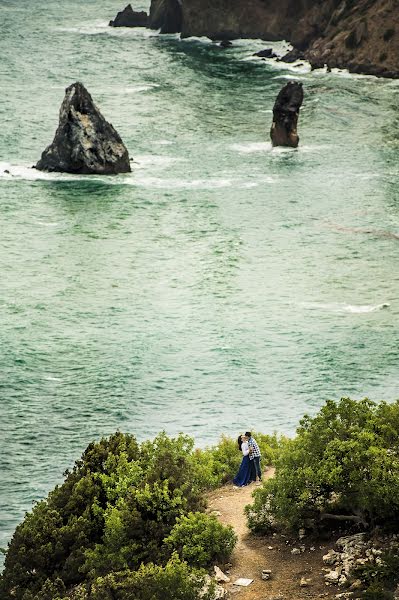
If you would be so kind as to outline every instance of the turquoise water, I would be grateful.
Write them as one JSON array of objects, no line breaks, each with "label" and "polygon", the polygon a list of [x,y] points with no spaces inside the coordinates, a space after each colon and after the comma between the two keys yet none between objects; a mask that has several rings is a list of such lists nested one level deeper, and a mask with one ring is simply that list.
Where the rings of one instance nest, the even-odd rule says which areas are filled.
[{"label": "turquoise water", "polygon": [[[186,40],[142,30],[112,30],[105,25],[123,5],[115,0],[36,1],[2,0],[0,7],[1,82],[0,187],[1,251],[0,326],[0,376],[1,396],[0,545],[4,546],[26,510],[48,492],[91,440],[118,429],[135,433],[140,440],[164,429],[171,434],[181,431],[194,435],[199,445],[215,442],[222,432],[234,435],[247,428],[292,433],[302,413],[314,413],[325,399],[347,395],[391,400],[397,397],[398,348],[399,172],[398,82],[337,73],[309,72],[306,66],[290,67],[250,57],[266,43],[241,41],[224,51],[205,40]],[[134,159],[132,174],[113,178],[46,175],[30,169],[54,134],[65,87],[77,79],[84,82],[104,114],[118,130]],[[291,77],[304,83],[305,103],[300,118],[301,144],[299,150],[271,150],[268,137],[273,101],[280,87]]]}]

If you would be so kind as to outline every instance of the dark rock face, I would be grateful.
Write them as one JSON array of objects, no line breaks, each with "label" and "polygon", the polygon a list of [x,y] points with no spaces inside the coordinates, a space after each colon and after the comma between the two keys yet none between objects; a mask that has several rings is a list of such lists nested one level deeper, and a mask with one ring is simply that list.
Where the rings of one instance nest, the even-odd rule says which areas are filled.
[{"label": "dark rock face", "polygon": [[118,12],[114,20],[109,21],[109,26],[116,27],[148,27],[149,21],[148,14],[144,11],[137,12],[133,10],[131,4],[128,4],[123,11]]},{"label": "dark rock face", "polygon": [[295,48],[285,54],[280,60],[288,64],[293,63],[299,60],[303,59],[303,52]]},{"label": "dark rock face", "polygon": [[169,33],[180,33],[182,29],[182,6],[179,0],[151,0],[150,14],[149,19],[149,25],[151,29],[160,29],[160,33],[164,34]]},{"label": "dark rock face", "polygon": [[369,74],[386,77],[399,77],[399,19],[398,0],[211,0],[183,0],[183,18],[182,37],[197,36],[207,36],[212,39],[259,38],[272,41],[285,39],[291,42],[297,52],[315,66],[325,65],[329,68],[346,68],[353,72]]},{"label": "dark rock face", "polygon": [[38,170],[84,174],[101,174],[106,175],[130,172],[131,170],[128,152],[120,137],[111,124],[107,122],[93,102],[91,95],[81,83],[77,82],[67,88],[63,102],[60,109],[59,124],[52,144],[46,148],[36,166]]},{"label": "dark rock face", "polygon": [[299,141],[299,137],[297,133],[297,125],[299,114],[299,110],[303,101],[303,91],[302,84],[297,82],[289,82],[281,89],[276,99],[273,110],[273,121],[270,133],[273,146],[285,146],[297,148]]},{"label": "dark rock face", "polygon": [[290,40],[292,33],[303,14],[316,0],[268,0],[211,0],[183,0],[183,20],[182,37],[197,36],[207,36],[213,39],[259,38],[271,41],[285,39]]}]

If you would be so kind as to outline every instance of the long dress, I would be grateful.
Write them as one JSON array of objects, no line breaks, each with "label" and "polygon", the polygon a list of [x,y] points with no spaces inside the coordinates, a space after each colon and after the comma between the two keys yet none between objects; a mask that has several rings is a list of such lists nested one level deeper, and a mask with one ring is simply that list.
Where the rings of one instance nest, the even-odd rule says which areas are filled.
[{"label": "long dress", "polygon": [[243,458],[240,467],[236,476],[234,477],[233,482],[237,486],[243,486],[247,485],[250,481],[251,471],[250,467],[249,452],[249,447],[247,442],[243,442],[241,449],[243,454]]}]

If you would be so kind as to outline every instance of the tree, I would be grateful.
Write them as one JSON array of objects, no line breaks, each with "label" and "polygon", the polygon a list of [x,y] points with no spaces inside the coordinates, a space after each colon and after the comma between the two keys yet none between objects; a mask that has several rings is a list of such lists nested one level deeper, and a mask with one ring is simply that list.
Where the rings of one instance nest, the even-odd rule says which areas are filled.
[{"label": "tree", "polygon": [[259,531],[268,530],[276,524],[292,529],[307,525],[320,526],[321,522],[327,523],[339,520],[358,523],[365,527],[379,524],[395,529],[399,529],[399,402],[377,404],[367,399],[360,401],[342,398],[340,402],[328,401],[314,418],[306,416],[301,420],[296,437],[285,444],[276,463],[276,474],[274,479],[266,482],[263,488],[256,492],[253,507],[247,507],[250,528]]}]

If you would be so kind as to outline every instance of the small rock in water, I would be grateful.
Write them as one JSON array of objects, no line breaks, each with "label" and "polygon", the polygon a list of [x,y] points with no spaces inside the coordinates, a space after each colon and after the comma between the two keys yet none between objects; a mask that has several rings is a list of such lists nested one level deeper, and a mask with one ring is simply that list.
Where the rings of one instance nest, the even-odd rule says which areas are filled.
[{"label": "small rock in water", "polygon": [[114,20],[109,21],[109,26],[114,27],[147,27],[149,23],[149,19],[148,14],[144,11],[137,12],[133,10],[131,4],[128,4],[123,11],[118,12]]},{"label": "small rock in water", "polygon": [[232,42],[228,40],[222,40],[219,45],[219,47],[223,48],[227,48],[233,46]]},{"label": "small rock in water", "polygon": [[278,55],[274,53],[272,48],[268,48],[257,52],[252,55],[255,56],[263,58],[276,58],[277,56]]},{"label": "small rock in water", "polygon": [[296,82],[289,82],[281,89],[276,99],[273,109],[273,121],[270,133],[273,146],[283,146],[296,148],[299,143],[299,137],[297,133],[297,124],[299,115],[299,111],[303,101],[303,92],[302,83]]},{"label": "small rock in water", "polygon": [[41,158],[36,165],[36,169],[44,171],[73,173],[78,174],[98,174],[107,175],[131,172],[129,154],[119,135],[112,125],[106,121],[94,103],[91,96],[82,83],[76,82],[66,89],[65,97],[61,106],[59,116],[59,124],[53,141],[43,152]]}]

